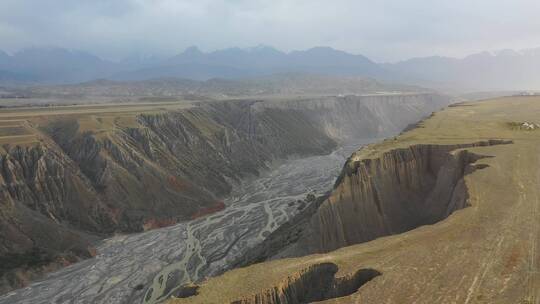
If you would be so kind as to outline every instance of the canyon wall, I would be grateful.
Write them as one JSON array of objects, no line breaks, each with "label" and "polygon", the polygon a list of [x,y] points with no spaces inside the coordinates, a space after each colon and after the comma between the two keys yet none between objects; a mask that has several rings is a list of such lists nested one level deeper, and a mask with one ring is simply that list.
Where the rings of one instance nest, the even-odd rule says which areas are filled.
[{"label": "canyon wall", "polygon": [[305,99],[293,99],[270,103],[266,102],[257,103],[252,107],[257,111],[263,111],[267,109],[279,109],[296,110],[302,112],[324,128],[325,131],[330,137],[344,139],[386,137],[395,135],[411,124],[415,123],[433,112],[441,109],[450,103],[449,97],[436,94],[397,94],[395,95],[349,96],[339,97],[325,97]]},{"label": "canyon wall", "polygon": [[[220,200],[230,192],[233,186],[243,179],[257,175],[274,161],[287,158],[329,153],[342,142],[363,137],[380,137],[395,133],[414,122],[449,103],[448,97],[432,94],[409,94],[411,95],[330,97],[305,99],[260,101],[245,100],[202,103],[188,109],[137,114],[129,124],[116,117],[109,129],[90,128],[78,117],[50,117],[44,122],[28,121],[30,125],[39,136],[40,143],[29,146],[4,145],[0,161],[0,194],[1,198],[0,219],[0,257],[4,266],[2,279],[10,286],[22,286],[31,275],[21,274],[20,269],[41,269],[46,272],[51,264],[65,265],[93,254],[91,245],[94,240],[118,232],[134,232],[169,225],[219,210],[225,207]],[[99,118],[93,118],[98,125],[103,122]]]},{"label": "canyon wall", "polygon": [[422,144],[390,150],[374,157],[366,156],[363,149],[356,152],[349,158],[335,184],[334,188],[326,194],[315,199],[308,207],[270,234],[264,241],[253,248],[233,264],[233,268],[245,266],[271,259],[300,256],[315,253],[324,253],[343,247],[365,242],[384,236],[401,233],[425,225],[433,224],[448,217],[452,213],[467,206],[468,193],[463,178],[473,171],[483,167],[475,165],[476,160],[485,157],[470,152],[465,148],[511,143],[498,140],[490,140],[463,144],[450,145]]},{"label": "canyon wall", "polygon": [[383,236],[401,233],[423,225],[433,224],[447,217],[453,212],[467,206],[468,193],[464,181],[464,176],[479,168],[473,164],[482,156],[470,152],[465,148],[508,143],[500,140],[491,140],[467,144],[445,145],[433,145],[425,144],[396,149],[385,152],[375,158],[364,158],[360,156],[362,151],[353,154],[346,164],[341,175],[336,182],[336,187],[311,218],[304,235],[298,243],[310,252],[326,252],[354,244],[366,242]]}]

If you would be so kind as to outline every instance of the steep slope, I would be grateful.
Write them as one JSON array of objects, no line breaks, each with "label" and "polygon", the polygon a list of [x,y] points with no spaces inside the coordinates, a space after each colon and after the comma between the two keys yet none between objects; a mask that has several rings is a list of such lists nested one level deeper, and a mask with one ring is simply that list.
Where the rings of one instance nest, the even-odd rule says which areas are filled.
[{"label": "steep slope", "polygon": [[492,140],[490,141],[451,145],[413,145],[408,148],[392,150],[375,159],[364,159],[359,155],[353,155],[345,166],[344,171],[336,183],[337,187],[314,215],[304,237],[300,241],[300,246],[314,252],[327,252],[346,246],[369,241],[383,236],[405,232],[420,226],[435,223],[445,218],[455,211],[466,207],[468,195],[463,180],[464,176],[473,172],[477,168],[472,164],[484,157],[462,149],[478,146],[485,146],[508,143],[510,142]]},{"label": "steep slope", "polygon": [[[368,137],[378,137],[398,131],[410,123],[448,103],[448,97],[429,94],[410,94],[402,96],[359,96],[257,101],[247,100],[201,103],[190,106],[182,103],[86,106],[47,108],[6,109],[0,113],[2,155],[0,159],[0,191],[5,199],[2,216],[2,243],[8,244],[1,248],[1,256],[25,256],[34,252],[35,248],[44,251],[48,262],[64,255],[86,257],[92,254],[90,233],[102,236],[117,232],[135,232],[169,225],[226,208],[221,199],[227,195],[235,184],[268,168],[272,162],[287,158],[330,153],[341,142],[356,134]],[[55,242],[44,242],[36,226],[61,235]],[[81,239],[76,246],[62,241],[64,237]],[[12,270],[20,270],[15,262]]]},{"label": "steep slope", "polygon": [[[537,122],[540,109],[538,97],[520,97],[453,106],[429,118],[415,129],[390,140],[369,146],[352,155],[329,197],[323,201],[301,233],[299,244],[310,246],[312,251],[328,253],[272,261],[234,270],[191,287],[191,294],[179,294],[170,303],[303,303],[307,301],[320,301],[328,303],[537,303],[540,298],[538,243],[540,239],[538,188],[538,161],[539,149],[538,130],[516,127],[525,122]],[[346,292],[335,292],[339,282],[349,282],[359,273],[371,273],[344,288]]]}]

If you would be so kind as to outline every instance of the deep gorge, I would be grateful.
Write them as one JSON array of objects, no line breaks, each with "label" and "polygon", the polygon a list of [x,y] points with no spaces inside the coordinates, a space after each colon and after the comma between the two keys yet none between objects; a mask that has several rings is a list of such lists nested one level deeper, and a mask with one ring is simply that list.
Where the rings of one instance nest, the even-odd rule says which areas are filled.
[{"label": "deep gorge", "polygon": [[[374,138],[395,134],[411,123],[448,104],[448,97],[430,94],[400,96],[357,96],[275,101],[230,101],[201,104],[185,110],[137,116],[135,125],[126,126],[120,125],[107,132],[86,129],[76,121],[67,118],[53,119],[46,125],[35,126],[45,136],[40,145],[32,147],[3,147],[7,152],[0,160],[2,171],[2,194],[5,198],[1,224],[3,234],[27,243],[2,242],[2,253],[24,255],[37,247],[43,249],[53,262],[60,257],[69,257],[70,263],[96,254],[91,245],[92,240],[118,231],[133,232],[170,225],[216,209],[220,200],[228,195],[235,184],[249,177],[255,177],[277,160],[310,155],[327,154],[343,142],[355,138]],[[34,276],[30,273],[20,274],[18,269],[14,269],[16,275],[8,274],[4,286],[21,286]],[[37,231],[53,233],[58,237],[43,240]],[[75,247],[59,240],[78,239]]]}]

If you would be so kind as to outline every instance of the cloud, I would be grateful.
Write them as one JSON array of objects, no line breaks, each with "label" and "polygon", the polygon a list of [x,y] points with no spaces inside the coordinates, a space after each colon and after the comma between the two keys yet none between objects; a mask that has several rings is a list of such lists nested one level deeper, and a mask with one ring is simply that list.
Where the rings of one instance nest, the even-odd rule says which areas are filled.
[{"label": "cloud", "polygon": [[88,50],[104,57],[118,58],[136,52],[172,55],[191,45],[197,45],[206,50],[236,46],[245,47],[260,44],[271,45],[284,50],[302,49],[318,45],[326,45],[356,53],[361,53],[381,61],[436,54],[462,56],[474,51],[504,48],[524,48],[540,46],[540,18],[535,17],[540,8],[540,2],[531,0],[496,1],[488,0],[443,0],[439,1],[417,0],[381,0],[377,1],[357,0],[196,0],[1,0],[0,5],[0,48],[12,51],[31,46],[51,45]]}]

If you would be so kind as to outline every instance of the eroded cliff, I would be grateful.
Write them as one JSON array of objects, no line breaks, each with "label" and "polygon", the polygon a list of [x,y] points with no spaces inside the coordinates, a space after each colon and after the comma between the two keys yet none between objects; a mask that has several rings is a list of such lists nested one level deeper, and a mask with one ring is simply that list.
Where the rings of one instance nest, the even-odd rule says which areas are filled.
[{"label": "eroded cliff", "polygon": [[468,193],[463,178],[478,168],[474,163],[485,156],[469,152],[466,148],[511,143],[507,141],[491,140],[466,144],[444,145],[415,145],[405,148],[392,150],[372,159],[354,155],[349,159],[330,196],[325,200],[311,219],[299,246],[305,248],[310,252],[326,252],[354,244],[366,242],[380,237],[404,232],[423,225],[433,224],[447,217],[452,213],[467,206]]},{"label": "eroded cliff", "polygon": [[[273,161],[291,157],[329,153],[342,141],[352,138],[355,130],[362,137],[379,137],[395,132],[448,103],[448,97],[429,94],[411,94],[406,96],[353,97],[266,101],[231,101],[204,103],[177,110],[139,109],[120,114],[84,110],[64,115],[25,114],[21,120],[21,129],[34,138],[33,142],[20,144],[7,137],[3,141],[3,152],[0,158],[0,190],[3,197],[1,224],[2,245],[0,255],[17,259],[35,255],[37,249],[47,258],[36,262],[57,261],[58,257],[69,256],[71,261],[92,255],[91,241],[115,232],[134,232],[169,225],[219,210],[225,207],[220,200],[229,193],[235,184],[268,168]],[[5,272],[20,271],[21,267],[32,270],[34,263],[5,263],[15,266]],[[19,280],[14,286],[22,286],[24,280]],[[42,231],[56,238],[44,237]]]}]

